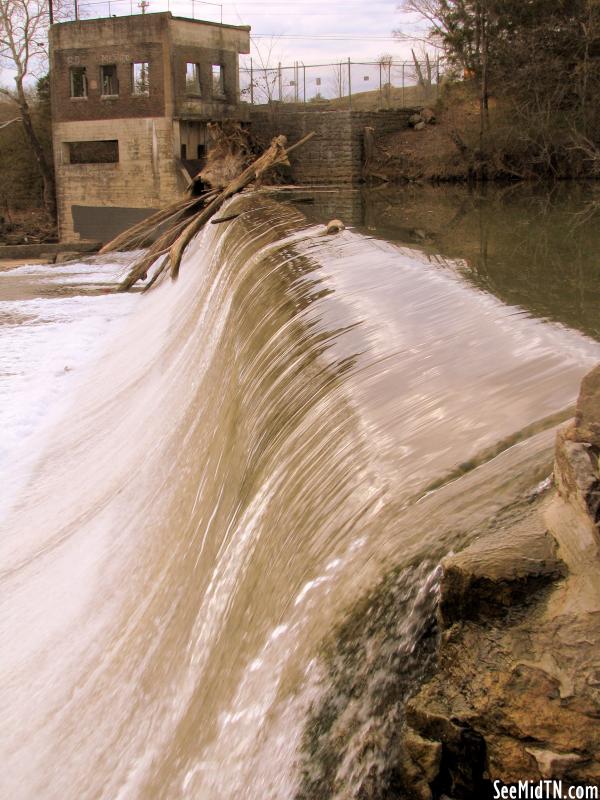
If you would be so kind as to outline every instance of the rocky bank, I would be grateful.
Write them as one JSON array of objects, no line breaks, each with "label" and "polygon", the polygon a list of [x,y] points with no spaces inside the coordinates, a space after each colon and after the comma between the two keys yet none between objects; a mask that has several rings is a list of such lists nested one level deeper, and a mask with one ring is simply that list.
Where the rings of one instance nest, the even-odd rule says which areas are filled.
[{"label": "rocky bank", "polygon": [[491,796],[492,781],[515,782],[521,780],[562,779],[565,784],[600,784],[600,474],[600,365],[583,380],[575,421],[559,431],[556,443],[554,477],[556,490],[533,508],[530,515],[515,527],[478,540],[463,551],[444,559],[438,619],[441,634],[437,671],[408,702],[399,751],[401,782],[414,800],[438,800],[443,797],[464,800]]}]

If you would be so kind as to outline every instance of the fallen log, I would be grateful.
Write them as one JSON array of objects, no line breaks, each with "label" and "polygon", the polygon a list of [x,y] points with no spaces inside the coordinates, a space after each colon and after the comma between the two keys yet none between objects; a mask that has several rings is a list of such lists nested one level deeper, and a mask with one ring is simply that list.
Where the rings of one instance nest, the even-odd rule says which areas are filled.
[{"label": "fallen log", "polygon": [[146,218],[121,233],[102,247],[98,253],[102,254],[119,250],[128,250],[133,249],[160,225],[175,221],[179,215],[183,215],[187,211],[194,211],[199,205],[203,205],[217,192],[211,192],[197,197],[187,197],[174,203]]},{"label": "fallen log", "polygon": [[143,276],[157,259],[164,258],[146,289],[155,283],[158,275],[170,266],[171,278],[175,279],[178,275],[182,257],[188,245],[201,228],[206,224],[228,199],[259,179],[268,171],[280,165],[289,165],[288,155],[316,135],[312,132],[287,149],[287,140],[285,136],[275,137],[267,150],[245,169],[222,190],[214,190],[198,197],[179,201],[120,235],[116,239],[104,246],[101,252],[107,252],[129,245],[148,233],[159,224],[164,225],[170,223],[170,227],[157,239],[140,259],[136,261],[118,288],[122,291],[128,290]]},{"label": "fallen log", "polygon": [[146,275],[149,269],[160,256],[169,252],[169,249],[189,223],[189,217],[175,225],[159,237],[141,258],[137,260],[120,286],[121,290],[128,290],[135,283]]}]

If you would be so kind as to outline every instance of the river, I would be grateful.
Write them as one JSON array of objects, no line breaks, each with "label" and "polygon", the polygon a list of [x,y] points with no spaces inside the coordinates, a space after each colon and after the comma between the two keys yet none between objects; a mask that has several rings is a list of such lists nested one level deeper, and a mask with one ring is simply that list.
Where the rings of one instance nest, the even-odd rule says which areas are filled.
[{"label": "river", "polygon": [[[207,226],[186,252],[178,282],[164,282],[147,294],[112,291],[134,255],[103,256],[65,265],[17,267],[0,272],[0,467],[2,474],[0,557],[0,797],[12,800],[107,798],[192,798],[196,800],[395,797],[388,759],[406,695],[430,666],[439,560],[481,532],[507,523],[548,483],[556,422],[568,417],[581,377],[600,360],[599,247],[593,188],[503,188],[475,194],[463,188],[400,187],[372,191],[266,192],[230,200],[231,222]],[[322,223],[335,215],[349,226],[339,235],[324,236]]]}]

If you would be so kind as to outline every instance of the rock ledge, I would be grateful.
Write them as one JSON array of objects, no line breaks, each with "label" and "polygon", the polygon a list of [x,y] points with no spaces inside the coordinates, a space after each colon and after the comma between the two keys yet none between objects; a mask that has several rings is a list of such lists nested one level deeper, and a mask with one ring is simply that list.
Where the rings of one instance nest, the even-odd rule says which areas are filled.
[{"label": "rock ledge", "polygon": [[554,475],[557,491],[536,505],[524,521],[502,533],[480,539],[463,551],[444,558],[438,621],[442,632],[437,672],[406,705],[406,724],[400,742],[400,773],[404,785],[415,800],[439,800],[444,797],[466,800],[489,797],[494,779],[509,783],[525,780],[562,779],[565,787],[577,784],[600,785],[600,539],[598,525],[600,502],[600,476],[597,469],[600,450],[600,366],[583,380],[575,422],[557,434]]}]

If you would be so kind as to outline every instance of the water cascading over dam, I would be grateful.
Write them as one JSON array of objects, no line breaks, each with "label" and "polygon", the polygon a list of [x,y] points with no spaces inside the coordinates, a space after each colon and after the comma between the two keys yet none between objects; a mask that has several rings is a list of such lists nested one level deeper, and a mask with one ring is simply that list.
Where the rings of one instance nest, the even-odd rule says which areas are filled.
[{"label": "water cascading over dam", "polygon": [[[348,230],[329,238],[297,210],[261,195],[233,200],[227,210],[241,215],[223,225],[208,225],[185,255],[179,281],[164,283],[148,294],[120,295],[109,291],[129,262],[129,255],[58,267],[25,267],[0,274],[0,344],[3,495],[0,546],[0,797],[19,799],[150,798],[209,800],[309,797],[322,771],[305,747],[324,697],[344,723],[329,796],[352,797],[367,773],[385,769],[385,747],[363,746],[375,723],[389,733],[378,698],[406,667],[405,684],[419,671],[413,655],[434,608],[438,560],[534,489],[550,472],[553,426],[529,427],[566,409],[575,399],[580,378],[600,357],[600,345],[576,331],[534,318],[467,284],[462,277],[416,251]],[[393,567],[387,612],[352,634],[362,641],[365,674],[348,692],[326,667],[322,644]],[[456,468],[521,430],[529,432],[490,460],[460,476]]]}]

